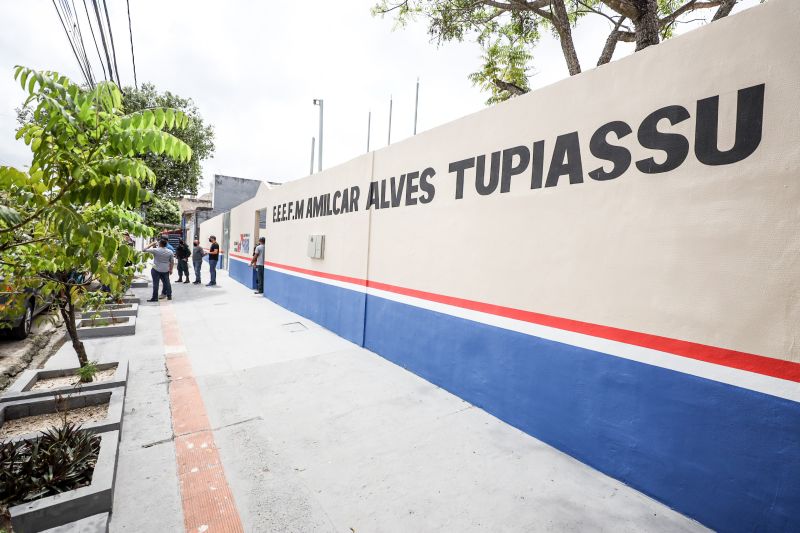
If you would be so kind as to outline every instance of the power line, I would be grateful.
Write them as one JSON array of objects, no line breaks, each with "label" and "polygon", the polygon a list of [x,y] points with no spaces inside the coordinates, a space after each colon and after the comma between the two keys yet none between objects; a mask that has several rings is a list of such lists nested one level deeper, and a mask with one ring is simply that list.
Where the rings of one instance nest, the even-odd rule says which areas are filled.
[{"label": "power line", "polygon": [[92,67],[85,49],[85,46],[79,21],[79,17],[75,5],[74,0],[72,0],[72,11],[71,15],[75,17],[73,22],[75,30],[77,33],[78,41],[80,44],[80,50],[91,80],[91,86],[93,87],[95,82]]},{"label": "power line", "polygon": [[121,82],[118,70],[118,66],[114,43],[113,32],[111,26],[109,14],[107,6],[106,0],[102,0],[104,8],[110,39],[112,47],[112,54],[114,61],[114,66],[116,74],[117,81],[117,85],[121,88]]},{"label": "power line", "polygon": [[106,79],[108,78],[101,54],[98,46],[93,27],[86,3],[86,0],[83,0],[87,21],[89,25],[91,34],[95,45],[96,50],[103,74],[103,78]]},{"label": "power line", "polygon": [[129,0],[126,0],[129,25],[129,29],[132,59],[135,88],[138,89],[138,84],[136,72],[136,68],[134,51],[133,42],[132,29],[130,11],[130,5]]},{"label": "power line", "polygon": [[102,23],[102,19],[99,12],[98,4],[98,0],[91,0],[94,8],[96,19],[98,23],[98,32],[100,33],[102,46],[104,50],[105,55],[108,68],[108,77],[111,78],[111,81],[114,81],[114,71],[112,67],[111,60],[109,53],[108,48],[105,37],[105,34]]},{"label": "power line", "polygon": [[[92,85],[92,81],[90,75],[83,62],[81,54],[77,51],[75,42],[74,42],[65,22],[65,18],[67,17],[68,10],[65,10],[63,15],[55,1],[56,0],[52,0],[53,5],[58,15],[58,16],[68,40],[73,53],[79,65],[82,74],[88,85]],[[63,1],[62,1],[62,9],[64,8]]]}]

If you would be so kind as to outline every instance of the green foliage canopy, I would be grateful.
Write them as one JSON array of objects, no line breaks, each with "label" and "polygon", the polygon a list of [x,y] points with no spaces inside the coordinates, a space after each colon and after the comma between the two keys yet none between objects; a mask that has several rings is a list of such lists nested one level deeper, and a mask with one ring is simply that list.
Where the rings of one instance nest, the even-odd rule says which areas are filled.
[{"label": "green foliage canopy", "polygon": [[127,113],[142,112],[148,109],[168,108],[178,110],[190,120],[181,129],[169,126],[165,129],[191,148],[193,156],[190,160],[177,160],[164,153],[151,152],[143,155],[143,162],[155,173],[155,182],[152,189],[155,196],[174,198],[189,194],[197,194],[202,174],[201,162],[214,154],[214,131],[213,126],[205,123],[193,101],[170,92],[159,92],[153,84],[145,83],[140,88],[126,87],[123,92],[123,107]]},{"label": "green foliage canopy", "polygon": [[598,42],[599,56],[597,64],[601,65],[610,61],[618,42],[635,42],[637,51],[671,37],[677,25],[689,21],[693,12],[717,8],[711,20],[717,20],[728,15],[739,0],[445,0],[379,0],[372,10],[373,15],[392,15],[400,27],[417,18],[426,20],[431,40],[439,44],[450,41],[475,40],[483,49],[482,68],[468,76],[472,83],[491,94],[486,104],[492,104],[529,91],[528,76],[533,60],[533,49],[543,34],[550,33],[558,38],[569,74],[574,75],[581,72],[581,65],[573,42],[572,30],[584,16],[603,17],[609,23],[609,33],[603,42]]},{"label": "green foliage canopy", "polygon": [[138,209],[153,196],[147,189],[155,183],[155,174],[141,159],[148,154],[164,155],[179,161],[189,161],[192,156],[191,147],[164,129],[186,128],[190,118],[182,111],[169,108],[155,108],[124,114],[121,91],[112,83],[106,81],[87,91],[56,72],[41,72],[17,66],[14,76],[28,95],[24,107],[33,106],[32,120],[21,126],[16,135],[32,149],[32,163],[26,171],[0,166],[0,273],[0,278],[12,283],[15,289],[37,288],[43,296],[53,296],[63,317],[82,366],[88,362],[83,347],[76,334],[76,311],[86,301],[95,297],[101,285],[112,294],[123,292],[143,259],[140,254],[124,243],[124,233],[143,236],[153,233],[142,221]]},{"label": "green foliage canopy", "polygon": [[174,200],[161,198],[154,196],[151,202],[147,207],[146,219],[148,224],[153,224],[176,225],[180,224],[180,209],[178,203]]}]

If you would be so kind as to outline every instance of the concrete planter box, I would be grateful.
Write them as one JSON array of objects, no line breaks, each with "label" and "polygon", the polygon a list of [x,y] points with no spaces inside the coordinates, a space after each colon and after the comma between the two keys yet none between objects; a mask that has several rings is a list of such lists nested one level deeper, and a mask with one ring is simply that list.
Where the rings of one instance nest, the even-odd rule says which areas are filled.
[{"label": "concrete planter box", "polygon": [[[64,395],[72,393],[78,390],[73,386],[65,386],[48,389],[40,389],[32,390],[37,381],[46,379],[76,375],[78,367],[51,369],[30,369],[23,372],[19,377],[6,391],[0,398],[0,402],[6,402],[22,400],[32,398],[38,398],[52,396],[59,394]],[[116,369],[113,377],[105,381],[82,384],[79,391],[83,392],[121,387],[125,387],[128,379],[128,358],[120,358],[119,362],[113,362],[97,364],[98,370]]]},{"label": "concrete planter box", "polygon": [[[107,318],[89,319],[82,319],[77,323],[79,339],[85,339],[116,336],[129,335],[135,335],[136,317],[130,316],[124,317]],[[106,325],[100,325],[106,322],[110,322]]]},{"label": "concrete planter box", "polygon": [[127,292],[118,300],[113,300],[109,299],[107,304],[129,304],[133,303],[138,304],[140,303],[140,299],[135,294],[131,292]]},{"label": "concrete planter box", "polygon": [[131,283],[130,288],[144,288],[148,287],[150,283],[151,282],[144,278],[134,278],[134,279]]},{"label": "concrete planter box", "polygon": [[97,514],[89,517],[57,527],[45,530],[41,533],[108,533],[108,525],[110,518],[109,512]]},{"label": "concrete planter box", "polygon": [[[121,430],[124,403],[125,387],[118,387],[110,389],[89,391],[72,394],[63,398],[68,408],[72,409],[108,403],[108,409],[105,419],[95,422],[87,423],[82,425],[83,429],[93,433]],[[53,395],[48,397],[34,398],[0,403],[0,428],[8,420],[57,412],[56,399]],[[28,440],[41,434],[37,431],[23,434],[6,440],[14,441]]]},{"label": "concrete planter box", "polygon": [[122,304],[108,304],[102,309],[97,311],[81,312],[81,318],[91,318],[95,317],[102,318],[120,317],[129,316],[138,316],[139,303],[124,303]]},{"label": "concrete planter box", "polygon": [[[100,433],[101,441],[98,459],[89,485],[70,491],[14,506],[9,508],[12,526],[15,532],[23,533],[49,531],[51,527],[60,532],[78,531],[82,532],[107,531],[108,515],[112,508],[119,439],[119,430]],[[104,517],[94,516],[105,513]]]}]

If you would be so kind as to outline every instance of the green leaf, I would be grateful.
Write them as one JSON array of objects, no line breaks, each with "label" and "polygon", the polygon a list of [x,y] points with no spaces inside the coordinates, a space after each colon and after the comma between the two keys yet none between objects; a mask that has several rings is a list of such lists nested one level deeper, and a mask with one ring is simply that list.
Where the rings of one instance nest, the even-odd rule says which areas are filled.
[{"label": "green leaf", "polygon": [[0,205],[0,219],[4,224],[8,226],[12,226],[18,224],[22,221],[21,217],[17,211],[11,207],[3,205]]},{"label": "green leaf", "polygon": [[117,250],[117,242],[112,238],[104,238],[102,249],[102,254],[103,258],[107,261],[111,261],[113,257]]}]

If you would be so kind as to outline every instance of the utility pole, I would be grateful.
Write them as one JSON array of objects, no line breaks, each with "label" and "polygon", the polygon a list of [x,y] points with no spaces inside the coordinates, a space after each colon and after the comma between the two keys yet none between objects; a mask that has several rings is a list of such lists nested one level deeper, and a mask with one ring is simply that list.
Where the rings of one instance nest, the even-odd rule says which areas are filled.
[{"label": "utility pole", "polygon": [[310,174],[308,175],[313,175],[314,173],[314,166],[315,144],[315,139],[312,135],[311,149],[310,166]]},{"label": "utility pole", "polygon": [[368,118],[367,139],[367,152],[369,152],[370,143],[371,123],[371,109],[368,113]]},{"label": "utility pole", "polygon": [[417,131],[418,104],[419,98],[419,77],[417,78],[416,87],[415,107],[414,116],[414,123],[413,134],[416,135]]},{"label": "utility pole", "polygon": [[392,95],[390,95],[389,115],[388,128],[388,136],[387,145],[391,145],[391,135],[392,113]]},{"label": "utility pole", "polygon": [[314,105],[319,105],[319,129],[318,154],[318,171],[322,171],[322,160],[323,138],[323,99],[314,99],[313,101]]}]

